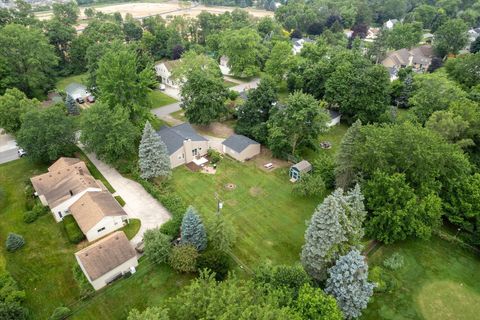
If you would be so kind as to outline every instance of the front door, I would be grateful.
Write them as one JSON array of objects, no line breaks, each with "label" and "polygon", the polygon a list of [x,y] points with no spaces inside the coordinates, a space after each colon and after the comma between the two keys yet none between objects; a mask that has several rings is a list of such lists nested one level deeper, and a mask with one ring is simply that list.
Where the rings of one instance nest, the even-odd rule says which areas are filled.
[{"label": "front door", "polygon": [[199,155],[198,154],[198,150],[197,149],[193,149],[192,151],[192,155],[195,156]]}]

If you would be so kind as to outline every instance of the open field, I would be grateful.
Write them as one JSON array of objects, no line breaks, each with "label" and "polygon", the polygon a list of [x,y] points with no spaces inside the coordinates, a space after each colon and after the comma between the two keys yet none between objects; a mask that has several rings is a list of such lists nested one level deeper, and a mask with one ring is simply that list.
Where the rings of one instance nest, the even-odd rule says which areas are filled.
[{"label": "open field", "polygon": [[[305,221],[310,218],[315,207],[324,198],[310,199],[301,198],[292,194],[292,185],[289,181],[286,169],[277,169],[272,172],[267,172],[257,167],[254,162],[240,163],[225,157],[219,164],[215,175],[210,175],[191,172],[183,166],[173,171],[173,185],[186,202],[195,206],[203,216],[214,215],[218,204],[215,198],[216,192],[224,204],[221,214],[226,215],[233,223],[237,230],[237,240],[233,252],[243,263],[252,268],[264,262],[270,262],[274,264],[290,264],[298,262],[300,251],[304,241]],[[226,184],[234,184],[234,188],[228,189]]]},{"label": "open field", "polygon": [[384,259],[390,257],[395,251],[404,256],[405,263],[404,267],[396,271],[387,271],[396,284],[392,292],[377,293],[372,300],[362,319],[398,319],[459,320],[476,319],[480,313],[480,275],[478,271],[480,267],[480,257],[454,244],[434,236],[429,242],[416,239],[382,247],[369,256],[369,262],[370,268],[376,265],[382,265]]}]

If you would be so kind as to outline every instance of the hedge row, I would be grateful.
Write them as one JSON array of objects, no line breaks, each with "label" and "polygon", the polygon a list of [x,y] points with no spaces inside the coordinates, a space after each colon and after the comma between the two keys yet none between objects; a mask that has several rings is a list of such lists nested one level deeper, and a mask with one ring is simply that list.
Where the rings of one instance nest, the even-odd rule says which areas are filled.
[{"label": "hedge row", "polygon": [[85,237],[74,218],[70,215],[64,217],[63,222],[63,223],[67,237],[71,243],[76,244],[82,241]]}]

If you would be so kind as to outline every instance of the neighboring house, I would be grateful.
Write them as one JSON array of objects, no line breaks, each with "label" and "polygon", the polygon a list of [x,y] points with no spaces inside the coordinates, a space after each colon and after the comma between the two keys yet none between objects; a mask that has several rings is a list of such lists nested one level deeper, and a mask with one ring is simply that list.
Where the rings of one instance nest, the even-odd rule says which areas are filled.
[{"label": "neighboring house", "polygon": [[468,30],[468,42],[465,48],[465,50],[469,52],[470,47],[473,42],[480,36],[480,28],[476,28]]},{"label": "neighboring house", "polygon": [[340,112],[330,109],[328,109],[328,112],[330,117],[330,121],[327,123],[327,127],[332,127],[340,123],[341,119],[341,115]]},{"label": "neighboring house", "polygon": [[354,30],[346,29],[344,31],[344,35],[349,39],[352,37],[354,32],[352,31]]},{"label": "neighboring house", "polygon": [[179,89],[178,88],[180,87],[180,83],[172,78],[172,73],[176,66],[178,66],[181,61],[182,60],[170,60],[172,61],[167,61],[161,62],[155,65],[156,74],[158,78],[160,78],[162,83],[171,87]]},{"label": "neighboring house", "polygon": [[289,176],[290,174],[290,181],[295,182],[300,179],[302,175],[311,171],[312,169],[312,165],[308,162],[309,161],[303,160],[298,163],[292,166],[291,165]]},{"label": "neighboring house", "polygon": [[396,19],[389,19],[389,20],[385,22],[383,26],[385,27],[383,28],[389,29],[389,30],[393,28],[395,24],[397,24],[399,21]]},{"label": "neighboring house", "polygon": [[127,273],[134,273],[138,263],[136,253],[123,231],[118,231],[75,253],[77,261],[83,272],[96,291],[100,289]]},{"label": "neighboring house", "polygon": [[107,189],[100,181],[93,178],[90,173],[84,162],[78,159],[62,157],[48,168],[48,172],[34,177],[30,179],[38,197],[44,206],[49,206],[56,221],[60,222],[64,216],[69,214],[68,208],[87,192],[99,192]]},{"label": "neighboring house", "polygon": [[231,71],[229,65],[228,66],[229,60],[227,56],[222,56],[220,59],[219,66],[221,71],[223,75],[230,75],[231,73]]},{"label": "neighboring house", "polygon": [[106,235],[124,226],[126,221],[128,222],[128,215],[108,191],[102,192],[87,192],[77,200],[74,204],[69,207],[69,211],[76,221],[78,225],[87,238],[89,242],[93,241]]},{"label": "neighboring house", "polygon": [[192,162],[195,157],[200,157],[206,155],[209,147],[209,143],[207,139],[197,134],[193,127],[188,123],[184,123],[173,127],[163,126],[157,133],[166,145],[169,155],[171,168],[174,168],[178,166]]},{"label": "neighboring house", "polygon": [[300,53],[305,43],[314,43],[314,41],[308,38],[304,38],[298,39],[300,38],[293,38],[291,39],[292,45],[292,51],[295,55]]},{"label": "neighboring house", "polygon": [[404,48],[388,53],[387,57],[382,61],[382,65],[384,65],[389,71],[391,80],[393,81],[397,78],[397,74],[400,69],[410,66],[416,72],[420,73],[425,72],[428,68],[430,64],[433,57],[433,51],[432,46],[428,45],[424,45],[422,46],[416,47],[410,50]]},{"label": "neighboring house", "polygon": [[78,83],[70,83],[65,89],[66,94],[70,96],[75,100],[79,98],[85,99],[86,97],[91,95],[92,94],[88,91],[86,86]]},{"label": "neighboring house", "polygon": [[223,153],[228,155],[239,161],[245,161],[250,159],[259,154],[261,150],[261,144],[245,136],[241,135],[234,134],[222,142],[223,148]]},{"label": "neighboring house", "polygon": [[377,38],[380,31],[380,28],[377,28],[371,27],[367,30],[367,34],[365,40],[365,41],[370,42],[374,42]]}]

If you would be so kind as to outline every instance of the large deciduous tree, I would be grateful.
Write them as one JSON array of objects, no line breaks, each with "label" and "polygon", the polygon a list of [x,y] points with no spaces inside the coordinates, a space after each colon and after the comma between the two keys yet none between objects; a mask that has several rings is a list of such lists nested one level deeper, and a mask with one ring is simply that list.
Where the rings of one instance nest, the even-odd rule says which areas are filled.
[{"label": "large deciduous tree", "polygon": [[28,99],[24,93],[14,87],[13,89],[7,89],[4,95],[0,97],[0,128],[3,128],[6,132],[11,133],[15,133],[20,129],[22,122],[22,116],[26,113],[39,107],[40,103],[35,99]]},{"label": "large deciduous tree", "polygon": [[228,30],[222,33],[222,36],[220,44],[220,54],[228,57],[228,64],[233,74],[240,77],[248,77],[256,75],[260,70],[259,55],[260,57],[260,37],[256,31],[256,30],[249,28],[244,28],[237,30]]},{"label": "large deciduous tree", "polygon": [[269,74],[274,79],[278,82],[284,80],[285,76],[290,69],[294,64],[294,56],[292,52],[292,48],[290,43],[283,41],[276,43],[272,49],[270,55],[265,64],[265,72]]},{"label": "large deciduous tree", "polygon": [[365,260],[366,258],[360,254],[359,250],[351,250],[349,253],[339,258],[335,265],[328,270],[329,276],[327,280],[325,289],[326,293],[332,294],[337,301],[338,305],[347,319],[353,319],[361,316],[362,310],[366,308],[373,293],[374,284],[368,281],[368,266]]},{"label": "large deciduous tree", "polygon": [[139,147],[139,165],[142,178],[147,179],[160,176],[163,177],[167,177],[171,174],[170,161],[167,148],[165,144],[154,130],[149,121],[147,121],[144,128],[142,138]]},{"label": "large deciduous tree", "polygon": [[456,54],[463,48],[467,45],[468,41],[467,29],[468,29],[467,25],[460,19],[453,19],[448,21],[441,25],[435,33],[435,37],[434,48],[439,56],[445,56],[448,54]]},{"label": "large deciduous tree", "polygon": [[480,53],[475,54],[468,54],[460,56],[454,59],[448,59],[445,67],[449,76],[456,81],[466,88],[470,88],[480,84],[480,73],[478,69],[480,65]]},{"label": "large deciduous tree", "polygon": [[399,23],[395,24],[391,31],[387,31],[386,42],[388,47],[397,50],[403,48],[411,48],[417,45],[420,41],[422,37],[422,30],[423,32],[422,24],[418,22],[412,23]]},{"label": "large deciduous tree", "polygon": [[169,320],[170,318],[168,315],[168,310],[163,309],[158,307],[148,307],[142,312],[141,312],[136,309],[131,310],[128,315],[127,320]]},{"label": "large deciduous tree", "polygon": [[188,244],[192,244],[198,251],[202,251],[206,249],[207,245],[207,237],[206,233],[205,228],[201,219],[196,210],[191,205],[187,210],[183,218],[181,228],[181,243]]}]

